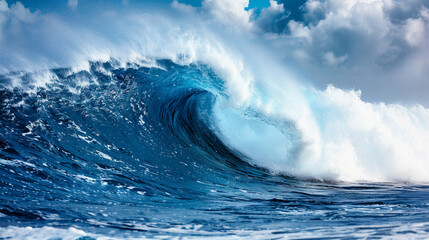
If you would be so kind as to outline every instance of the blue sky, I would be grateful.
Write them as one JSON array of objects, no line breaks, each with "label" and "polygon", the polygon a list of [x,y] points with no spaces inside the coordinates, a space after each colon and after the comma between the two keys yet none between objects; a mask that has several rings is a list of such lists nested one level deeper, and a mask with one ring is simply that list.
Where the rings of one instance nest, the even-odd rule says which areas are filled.
[{"label": "blue sky", "polygon": [[[30,0],[22,0],[18,1],[14,0],[9,0],[8,3],[11,4],[18,2],[22,3],[27,7],[29,7],[32,11],[39,10],[43,12],[48,12],[61,11],[68,10],[67,0],[51,1],[53,0],[36,0],[38,1]],[[120,0],[113,0],[109,1],[103,0],[81,0],[78,4],[84,6],[97,5],[101,4],[114,6],[118,4],[122,4]],[[129,0],[130,3],[135,4],[157,5],[162,4],[168,4],[172,2],[172,0],[155,0],[157,1],[149,0]],[[264,8],[269,6],[269,0],[251,0],[249,4],[249,8]],[[201,0],[180,0],[179,2],[194,6],[201,6]]]}]

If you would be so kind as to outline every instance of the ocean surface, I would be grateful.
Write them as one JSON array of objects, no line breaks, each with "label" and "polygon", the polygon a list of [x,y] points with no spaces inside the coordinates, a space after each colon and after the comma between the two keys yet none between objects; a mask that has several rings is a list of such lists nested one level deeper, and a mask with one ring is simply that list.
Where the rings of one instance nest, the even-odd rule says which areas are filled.
[{"label": "ocean surface", "polygon": [[[297,137],[290,121],[271,120],[249,108],[232,110],[221,105],[229,99],[224,81],[207,65],[199,64],[180,65],[168,60],[157,60],[149,64],[126,63],[122,67],[112,60],[105,62],[92,62],[88,70],[73,71],[67,68],[51,69],[43,75],[17,72],[1,76],[0,102],[0,239],[198,239],[202,238],[215,239],[338,239],[427,238],[429,234],[429,186],[409,181],[345,181],[331,177],[314,177],[292,174],[294,169],[287,171],[276,171],[251,160],[243,149],[245,144],[231,144],[231,139],[242,142],[262,136],[259,146],[265,144],[264,134],[272,134],[275,139],[279,132],[287,136],[292,146]],[[12,88],[7,86],[13,80],[19,79],[21,88]],[[43,85],[34,85],[35,79],[51,79]]]}]

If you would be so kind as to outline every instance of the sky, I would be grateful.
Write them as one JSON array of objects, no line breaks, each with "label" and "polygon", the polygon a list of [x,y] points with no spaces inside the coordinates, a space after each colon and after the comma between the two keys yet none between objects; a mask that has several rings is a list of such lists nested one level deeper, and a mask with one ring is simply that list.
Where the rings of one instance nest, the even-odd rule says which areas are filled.
[{"label": "sky", "polygon": [[[63,0],[57,1],[54,5],[51,0],[36,0],[38,1],[30,0],[20,0],[19,2],[23,3],[27,7],[28,7],[34,11],[38,9],[45,12],[60,11],[66,11],[69,7],[68,0]],[[172,2],[172,0],[155,0],[157,1],[149,0],[130,0],[126,1],[116,0],[111,1],[101,0],[81,0],[76,2],[81,5],[84,4],[90,4],[95,2],[97,4],[103,3],[104,4],[108,3],[109,4],[120,4],[124,3],[139,4],[163,4],[167,3],[168,4]],[[249,8],[264,8],[269,6],[270,4],[269,0],[253,0],[249,2]],[[201,0],[180,0],[179,2],[196,7],[200,7],[202,2]],[[8,3],[13,4],[19,1],[14,0],[12,1],[8,1]]]},{"label": "sky", "polygon": [[[374,102],[399,102],[407,104],[417,103],[429,106],[429,14],[429,0],[298,0],[291,1],[283,0],[238,0],[234,1],[224,0],[182,0],[178,1],[164,0],[151,1],[147,0],[117,0],[113,1],[91,0],[65,0],[61,1],[35,0],[10,1],[0,0],[0,46],[4,52],[8,52],[8,46],[17,44],[11,33],[17,31],[16,24],[21,23],[21,30],[32,21],[25,17],[34,15],[36,19],[56,18],[59,22],[75,21],[84,24],[88,16],[95,13],[100,6],[113,11],[119,8],[131,10],[153,8],[175,9],[210,20],[216,21],[235,31],[245,31],[252,38],[257,38],[276,53],[284,66],[295,70],[319,88],[324,88],[330,84],[345,89],[362,90],[362,99]],[[6,64],[13,64],[4,53],[0,58]],[[30,50],[31,42],[26,43],[22,38],[23,43],[19,46]],[[64,24],[72,28],[73,24]],[[27,34],[35,34],[28,30]]]}]

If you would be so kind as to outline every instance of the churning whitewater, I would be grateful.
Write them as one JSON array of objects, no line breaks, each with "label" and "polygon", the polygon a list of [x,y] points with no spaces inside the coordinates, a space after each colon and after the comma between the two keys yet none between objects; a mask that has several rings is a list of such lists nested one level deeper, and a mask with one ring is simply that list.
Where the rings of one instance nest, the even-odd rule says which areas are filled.
[{"label": "churning whitewater", "polygon": [[[0,6],[3,27],[9,33],[1,36],[2,46],[9,44],[14,48],[1,52],[0,102],[0,238],[26,239],[36,237],[43,239],[59,236],[63,239],[153,238],[160,237],[214,238],[231,237],[258,239],[272,238],[401,236],[417,238],[427,236],[429,231],[427,198],[429,191],[425,184],[429,181],[429,109],[422,106],[363,102],[360,91],[339,89],[331,85],[321,90],[312,86],[311,81],[301,79],[302,75],[280,63],[279,56],[252,33],[214,20],[207,20],[192,7],[173,2],[174,10],[116,12],[108,11],[85,18],[85,24],[29,10],[19,3],[11,5],[2,0]],[[14,42],[19,33],[24,36],[20,42]],[[26,31],[37,26],[38,31]]]}]

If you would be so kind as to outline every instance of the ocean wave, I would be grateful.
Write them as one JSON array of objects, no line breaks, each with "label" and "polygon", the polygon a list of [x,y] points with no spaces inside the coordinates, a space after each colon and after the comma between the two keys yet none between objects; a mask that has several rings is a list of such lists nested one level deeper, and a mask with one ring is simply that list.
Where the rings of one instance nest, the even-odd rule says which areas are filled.
[{"label": "ocean wave", "polygon": [[[134,63],[121,64],[114,60],[107,62],[95,62],[90,64],[90,70],[55,69],[36,73],[16,73],[2,76],[5,83],[2,92],[4,136],[34,136],[27,141],[43,140],[44,148],[50,149],[58,144],[80,142],[86,151],[73,154],[79,157],[88,156],[95,152],[104,159],[110,160],[115,159],[104,152],[116,144],[113,140],[121,136],[120,142],[124,144],[128,136],[141,146],[127,151],[134,154],[141,152],[145,159],[155,159],[159,161],[160,157],[149,155],[154,152],[176,153],[180,148],[196,146],[192,153],[208,159],[212,158],[226,162],[237,161],[264,168],[273,173],[301,178],[328,180],[355,181],[418,181],[423,182],[428,180],[424,170],[428,164],[425,145],[428,127],[425,123],[428,116],[428,110],[419,106],[407,108],[403,106],[366,103],[360,100],[359,92],[341,90],[330,86],[324,91],[301,87],[291,84],[287,91],[279,91],[272,86],[254,82],[253,90],[247,99],[237,102],[229,89],[231,84],[222,78],[208,65],[185,64],[180,65],[169,60],[155,60],[142,65]],[[78,108],[87,119],[74,118]],[[58,141],[44,136],[63,135]],[[8,137],[3,140],[5,146],[10,146]],[[18,152],[29,153],[25,146]],[[166,142],[175,143],[165,147]],[[17,158],[9,155],[2,158]]]},{"label": "ocean wave", "polygon": [[[252,30],[254,26],[248,20],[250,13],[224,18],[215,10],[222,7],[219,2],[207,1],[200,10],[174,1],[171,9],[158,10],[154,5],[144,10],[121,8],[114,11],[105,6],[79,18],[76,1],[73,14],[60,16],[31,11],[19,3],[10,5],[0,0],[0,189],[0,238],[49,238],[57,235],[64,239],[89,238],[196,237],[260,239],[280,237],[363,237],[395,235],[420,238],[428,232],[426,203],[429,162],[429,109],[422,106],[363,101],[359,90],[345,90],[329,84],[325,89],[318,88],[297,69],[287,67],[278,52],[265,45],[266,41]],[[331,64],[347,60],[330,54]],[[244,6],[237,3],[231,11]],[[374,227],[368,226],[368,221],[377,223]],[[281,4],[270,3],[279,9]]]}]

